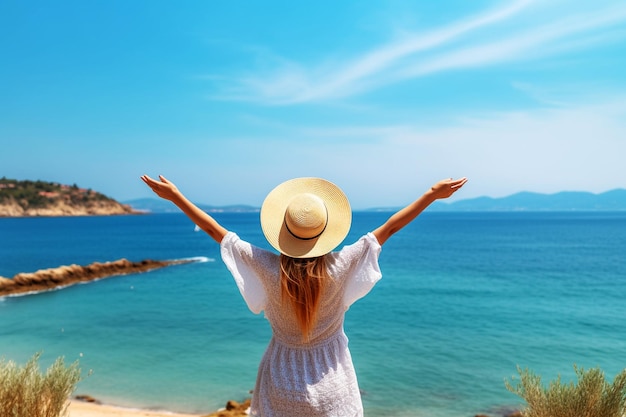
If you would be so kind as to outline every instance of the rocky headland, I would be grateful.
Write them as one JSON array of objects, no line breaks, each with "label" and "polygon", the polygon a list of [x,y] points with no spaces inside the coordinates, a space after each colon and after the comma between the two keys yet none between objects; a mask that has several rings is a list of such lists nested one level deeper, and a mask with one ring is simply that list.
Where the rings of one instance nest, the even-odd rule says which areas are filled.
[{"label": "rocky headland", "polygon": [[0,181],[0,217],[66,216],[114,215],[133,214],[143,213],[135,210],[130,205],[122,204],[113,199],[91,189],[80,188],[76,185],[65,185],[51,182],[39,181],[19,181],[2,177]]},{"label": "rocky headland", "polygon": [[66,266],[39,270],[31,273],[18,273],[12,278],[0,277],[0,296],[14,295],[41,292],[113,276],[144,272],[173,265],[193,262],[193,260],[174,260],[170,261],[150,260],[144,260],[137,262],[132,262],[126,259],[120,259],[116,261],[101,263],[97,262],[84,266],[74,264]]}]

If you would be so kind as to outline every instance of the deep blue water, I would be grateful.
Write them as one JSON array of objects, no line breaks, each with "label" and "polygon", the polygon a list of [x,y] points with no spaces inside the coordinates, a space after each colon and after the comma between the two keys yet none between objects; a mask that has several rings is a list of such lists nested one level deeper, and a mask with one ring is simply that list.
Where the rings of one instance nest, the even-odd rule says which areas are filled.
[{"label": "deep blue water", "polygon": [[[367,416],[411,416],[434,417],[470,416],[522,405],[521,399],[506,391],[503,381],[517,375],[516,366],[527,367],[548,381],[562,375],[564,379],[574,377],[573,365],[602,368],[610,379],[626,365],[626,213],[449,213],[427,212],[385,243],[380,260],[383,278],[371,293],[347,312],[346,329],[362,392]],[[135,275],[116,277],[45,293],[0,299],[0,356],[21,363],[40,351],[42,369],[60,355],[69,363],[78,360],[84,376],[77,390],[116,405],[207,413],[223,406],[228,399],[243,400],[253,388],[257,365],[271,334],[265,318],[249,313],[221,259],[218,246],[180,213],[144,216],[0,219],[0,277],[68,264],[87,264],[97,261],[203,257],[204,261]],[[217,219],[241,237],[266,248],[258,223],[258,214],[218,214]],[[348,243],[383,222],[390,213],[356,212]]]}]

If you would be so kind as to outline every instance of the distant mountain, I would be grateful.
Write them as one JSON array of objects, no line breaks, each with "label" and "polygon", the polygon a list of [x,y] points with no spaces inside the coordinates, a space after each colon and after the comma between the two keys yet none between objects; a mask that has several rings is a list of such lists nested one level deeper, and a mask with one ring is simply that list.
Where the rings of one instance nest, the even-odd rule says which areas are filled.
[{"label": "distant mountain", "polygon": [[545,194],[529,192],[521,192],[503,198],[480,197],[472,199],[461,200],[450,203],[442,201],[437,202],[428,210],[445,211],[626,211],[626,189],[617,189],[598,194],[587,192],[574,192],[568,191],[551,194]]},{"label": "distant mountain", "polygon": [[[144,198],[140,199],[136,199],[123,202],[136,210],[154,213],[168,213],[181,212],[175,205],[168,201],[162,199],[148,198]],[[207,212],[213,213],[220,212],[258,212],[259,208],[246,205],[213,206],[204,204],[197,204],[198,207]]]},{"label": "distant mountain", "polygon": [[[436,202],[427,210],[432,211],[626,211],[626,189],[617,189],[598,194],[587,192],[561,192],[553,194],[545,194],[529,192],[521,192],[502,198],[481,197],[456,201],[450,203],[445,200]],[[146,198],[127,201],[123,202],[136,210],[157,213],[171,213],[180,211],[171,203],[161,199]],[[260,208],[245,205],[215,206],[198,204],[201,209],[207,212],[259,212]],[[401,207],[386,207],[384,208],[373,208],[365,211],[382,211],[389,212],[397,210]]]}]

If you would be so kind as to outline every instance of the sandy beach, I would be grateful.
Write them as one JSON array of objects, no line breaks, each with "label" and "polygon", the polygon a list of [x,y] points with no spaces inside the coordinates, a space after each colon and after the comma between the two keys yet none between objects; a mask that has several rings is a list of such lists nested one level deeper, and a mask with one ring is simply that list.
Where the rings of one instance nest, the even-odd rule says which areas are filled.
[{"label": "sandy beach", "polygon": [[191,414],[171,412],[165,410],[159,411],[119,407],[92,402],[85,401],[78,399],[73,399],[69,401],[69,417],[236,417],[247,416],[249,412],[250,399],[241,403],[234,401],[228,401],[223,409],[212,412],[199,414]]},{"label": "sandy beach", "polygon": [[132,409],[124,408],[81,401],[71,400],[68,408],[70,417],[200,417],[200,414],[186,414],[163,411],[155,411]]}]

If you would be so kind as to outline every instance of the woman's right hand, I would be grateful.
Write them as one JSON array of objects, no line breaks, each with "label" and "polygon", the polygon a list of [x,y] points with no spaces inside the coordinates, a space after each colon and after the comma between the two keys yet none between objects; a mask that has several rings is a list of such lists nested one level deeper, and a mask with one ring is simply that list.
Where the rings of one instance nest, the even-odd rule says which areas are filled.
[{"label": "woman's right hand", "polygon": [[160,182],[146,175],[140,177],[153,191],[157,195],[162,198],[172,202],[180,209],[198,226],[213,238],[216,242],[220,243],[228,231],[223,227],[212,217],[190,201],[180,192],[176,186],[161,175],[159,175]]},{"label": "woman's right hand", "polygon": [[160,197],[167,200],[171,201],[175,198],[180,195],[180,193],[176,186],[171,182],[167,180],[163,175],[159,175],[160,182],[146,175],[140,177],[152,190],[156,194]]}]

